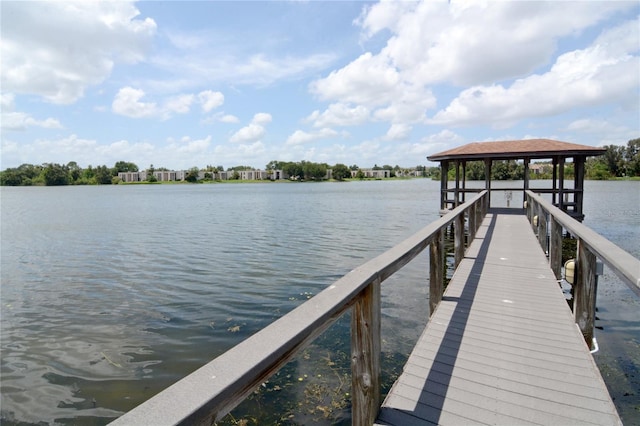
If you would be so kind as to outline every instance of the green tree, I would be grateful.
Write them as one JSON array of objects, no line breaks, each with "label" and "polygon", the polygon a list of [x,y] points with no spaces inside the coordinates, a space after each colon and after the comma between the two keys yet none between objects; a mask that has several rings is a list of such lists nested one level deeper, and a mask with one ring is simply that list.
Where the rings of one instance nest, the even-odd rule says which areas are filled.
[{"label": "green tree", "polygon": [[100,184],[110,184],[112,183],[112,179],[113,177],[111,171],[106,165],[104,165],[96,167],[95,172],[95,183]]},{"label": "green tree", "polygon": [[146,181],[152,183],[157,182],[157,179],[154,174],[155,170],[153,164],[150,164],[146,171]]},{"label": "green tree", "polygon": [[469,180],[485,180],[485,165],[483,161],[471,161],[466,163],[466,178]]},{"label": "green tree", "polygon": [[138,167],[135,163],[123,161],[120,161],[116,162],[112,170],[113,174],[113,176],[117,176],[119,174],[117,173],[132,172],[137,172],[139,171]]},{"label": "green tree", "polygon": [[625,170],[627,176],[640,176],[640,138],[636,138],[628,141],[627,146],[624,151]]},{"label": "green tree", "polygon": [[324,179],[327,173],[328,167],[326,164],[302,161],[302,166],[305,179],[320,180]]},{"label": "green tree", "polygon": [[610,174],[604,162],[598,159],[594,158],[589,158],[586,163],[585,168],[585,173],[588,178],[598,180],[607,180],[610,178]]},{"label": "green tree", "polygon": [[346,179],[351,177],[351,171],[349,167],[343,164],[339,163],[332,167],[332,174],[333,178],[339,181]]},{"label": "green tree", "polygon": [[188,170],[188,171],[185,177],[185,180],[189,182],[194,183],[198,181],[199,173],[199,168],[197,167],[193,167]]},{"label": "green tree", "polygon": [[606,151],[602,157],[609,171],[612,176],[622,176],[624,168],[623,166],[624,150],[623,146],[613,145],[608,145],[604,147]]},{"label": "green tree", "polygon": [[69,183],[77,183],[81,178],[82,174],[82,170],[75,161],[70,161],[66,166],[69,172]]},{"label": "green tree", "polygon": [[68,171],[65,166],[58,164],[54,163],[50,163],[45,166],[43,173],[44,181],[47,186],[54,186],[67,185],[69,181]]},{"label": "green tree", "polygon": [[302,166],[300,163],[292,162],[287,162],[282,165],[282,170],[292,179],[304,179],[304,171]]}]

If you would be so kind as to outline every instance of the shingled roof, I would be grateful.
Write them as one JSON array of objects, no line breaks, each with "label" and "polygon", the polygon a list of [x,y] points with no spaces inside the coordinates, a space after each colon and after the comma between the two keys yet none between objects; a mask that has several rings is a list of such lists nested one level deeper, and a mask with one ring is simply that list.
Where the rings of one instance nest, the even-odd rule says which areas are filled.
[{"label": "shingled roof", "polygon": [[604,154],[607,150],[602,148],[571,143],[547,139],[529,139],[525,140],[518,140],[487,142],[475,142],[435,154],[426,158],[431,161],[460,160],[503,159],[522,159],[527,158],[532,159],[551,158],[557,156],[567,157],[582,156],[595,156]]}]

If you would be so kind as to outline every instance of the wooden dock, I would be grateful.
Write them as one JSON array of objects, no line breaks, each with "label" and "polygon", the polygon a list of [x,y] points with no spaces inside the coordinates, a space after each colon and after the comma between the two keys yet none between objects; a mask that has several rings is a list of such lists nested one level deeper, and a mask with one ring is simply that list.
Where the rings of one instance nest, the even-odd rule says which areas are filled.
[{"label": "wooden dock", "polygon": [[456,270],[443,298],[431,317],[427,326],[404,368],[403,372],[386,398],[378,415],[376,425],[477,424],[580,424],[615,425],[621,422],[601,376],[555,277],[526,217],[507,210],[491,210],[484,218],[476,236]]},{"label": "wooden dock", "polygon": [[[606,425],[622,424],[586,343],[592,341],[597,289],[597,261],[601,261],[640,296],[640,261],[527,189],[525,215],[522,209],[489,209],[489,191],[484,190],[397,245],[351,271],[306,302],[137,407],[115,420],[113,425],[176,425],[215,424],[344,314],[351,312],[351,412],[353,425],[501,424]],[[384,281],[424,251],[429,253],[429,303],[433,313],[404,370],[381,406],[381,287]],[[572,313],[560,288],[563,229],[577,240],[573,309]],[[453,228],[455,272],[443,296],[446,231]]]}]

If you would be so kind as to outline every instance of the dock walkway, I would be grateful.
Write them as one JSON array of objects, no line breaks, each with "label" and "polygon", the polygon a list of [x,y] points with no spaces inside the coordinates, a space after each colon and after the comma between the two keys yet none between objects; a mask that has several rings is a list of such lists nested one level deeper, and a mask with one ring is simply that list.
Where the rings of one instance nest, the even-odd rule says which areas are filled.
[{"label": "dock walkway", "polygon": [[489,212],[448,286],[445,295],[431,317],[424,332],[409,358],[401,375],[384,401],[376,425],[477,424],[580,424],[615,425],[621,422],[598,369],[578,328],[563,294],[525,215],[494,209]]}]

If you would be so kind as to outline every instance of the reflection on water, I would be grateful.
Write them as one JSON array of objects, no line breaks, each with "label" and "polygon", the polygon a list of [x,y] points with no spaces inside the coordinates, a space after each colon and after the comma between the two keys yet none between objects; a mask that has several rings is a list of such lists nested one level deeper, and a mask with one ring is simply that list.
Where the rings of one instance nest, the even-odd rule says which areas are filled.
[{"label": "reflection on water", "polygon": [[[1,304],[1,391],[2,423],[22,422],[35,423],[102,424],[127,411],[294,308],[358,265],[391,247],[438,217],[439,183],[424,179],[415,180],[311,184],[165,185],[41,188],[2,188]],[[269,411],[273,421],[322,424],[349,423],[348,318],[341,320],[269,382],[247,404]],[[638,300],[607,271],[600,284],[599,315],[601,353],[595,356],[625,421],[633,417],[634,405],[624,393],[640,394],[638,382]],[[383,363],[385,386],[390,385],[428,318],[427,257],[423,254],[383,285]],[[586,182],[585,222],[638,257],[638,211],[628,206],[638,206],[638,182]],[[299,403],[308,403],[312,409],[300,413]],[[500,192],[493,194],[494,205],[500,205]],[[519,202],[514,192],[512,206]],[[264,408],[275,401],[275,409]]]}]

